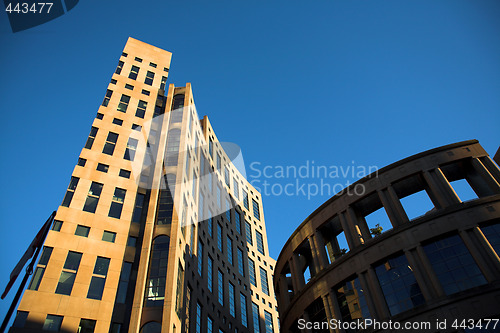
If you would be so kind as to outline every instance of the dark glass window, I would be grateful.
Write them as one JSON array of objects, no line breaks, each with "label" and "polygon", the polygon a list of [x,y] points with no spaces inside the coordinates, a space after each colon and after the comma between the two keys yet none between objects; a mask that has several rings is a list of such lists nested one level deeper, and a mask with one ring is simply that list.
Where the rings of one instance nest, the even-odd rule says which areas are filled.
[{"label": "dark glass window", "polygon": [[140,100],[137,107],[136,113],[135,115],[140,118],[144,118],[146,111],[147,106],[147,102],[145,101]]},{"label": "dark glass window", "polygon": [[[365,291],[361,287],[360,282],[358,277],[343,283],[334,288],[334,291],[338,301],[342,317],[342,321],[347,322],[360,321],[366,319],[371,318],[367,305],[365,297]],[[348,332],[354,332],[358,330],[345,330]]]},{"label": "dark glass window", "polygon": [[125,84],[125,88],[131,90],[135,89],[134,88],[134,86],[129,84]]},{"label": "dark glass window", "polygon": [[485,279],[461,238],[457,235],[453,235],[428,244],[423,247],[442,286],[446,294],[449,295],[488,283]]},{"label": "dark glass window", "polygon": [[163,70],[166,72],[167,72],[170,70],[166,67],[165,66]]},{"label": "dark glass window", "polygon": [[116,86],[117,80],[113,79],[111,79],[110,83],[113,84],[115,84]]},{"label": "dark glass window", "polygon": [[239,248],[237,248],[237,254],[238,268],[238,272],[241,274],[239,275],[245,276],[244,271],[244,270],[243,251]]},{"label": "dark glass window", "polygon": [[147,72],[146,76],[145,81],[144,83],[148,85],[152,85],[154,78],[155,75],[154,72],[148,71]]},{"label": "dark glass window", "polygon": [[136,79],[138,75],[139,69],[140,68],[136,66],[132,66],[131,70],[128,77],[130,79],[136,80]]},{"label": "dark glass window", "polygon": [[156,64],[152,62],[150,62],[149,65],[150,66],[154,68],[157,68],[157,64]]},{"label": "dark glass window", "polygon": [[116,74],[121,74],[121,72],[123,68],[124,63],[123,61],[119,61],[118,65],[115,71]]},{"label": "dark glass window", "polygon": [[224,283],[223,274],[219,269],[218,272],[218,302],[222,305],[224,305]]},{"label": "dark glass window", "polygon": [[110,262],[110,258],[97,257],[92,277],[87,296],[87,298],[101,300],[104,289],[106,278]]},{"label": "dark glass window", "polygon": [[63,222],[58,220],[54,220],[54,225],[53,223],[52,230],[55,231],[60,231],[62,226]]},{"label": "dark glass window", "polygon": [[266,295],[269,295],[269,289],[268,284],[267,273],[265,269],[261,267],[259,267],[260,269],[260,278],[262,290]]},{"label": "dark glass window", "polygon": [[123,120],[116,118],[114,118],[112,122],[114,124],[121,126],[123,124]]},{"label": "dark glass window", "polygon": [[81,319],[77,333],[93,333],[95,329],[96,322],[95,320],[87,319]]},{"label": "dark glass window", "polygon": [[116,233],[108,231],[104,231],[103,233],[102,240],[105,241],[109,242],[114,243],[116,238]]},{"label": "dark glass window", "polygon": [[251,245],[253,245],[253,241],[252,232],[251,224],[250,223],[245,221],[246,233],[246,238],[247,242]]},{"label": "dark glass window", "polygon": [[500,256],[500,223],[499,223],[487,226],[485,226],[480,228],[486,238],[497,254],[498,255]]},{"label": "dark glass window", "polygon": [[120,218],[123,206],[126,190],[118,188],[115,188],[114,194],[112,200],[108,216],[111,217],[116,218]]},{"label": "dark glass window", "polygon": [[255,272],[255,264],[253,260],[249,258],[248,257],[249,279],[251,284],[255,286],[257,286]]},{"label": "dark glass window", "polygon": [[212,159],[213,159],[213,142],[212,138],[209,138],[209,154]]},{"label": "dark glass window", "polygon": [[219,250],[220,251],[222,252],[223,251],[222,244],[222,227],[218,222],[217,227],[217,246]]},{"label": "dark glass window", "polygon": [[134,161],[135,156],[137,148],[138,142],[138,140],[131,138],[129,138],[126,149],[124,154],[124,158],[125,160]]},{"label": "dark glass window", "polygon": [[392,258],[381,264],[375,267],[376,273],[384,294],[385,299],[389,308],[391,315],[395,315],[425,303],[425,301],[420,288],[415,278],[411,267],[408,262],[405,255],[403,254],[396,257]]},{"label": "dark glass window", "polygon": [[136,247],[137,241],[138,238],[136,237],[130,236],[128,237],[127,246]]},{"label": "dark glass window", "polygon": [[77,165],[80,166],[84,167],[86,163],[87,160],[83,158],[79,158]]},{"label": "dark glass window", "polygon": [[161,80],[160,87],[161,90],[165,90],[165,88],[167,77],[163,76],[162,76]]},{"label": "dark glass window", "polygon": [[233,261],[232,240],[228,235],[227,238],[226,246],[227,250],[227,255],[229,264],[233,265]]},{"label": "dark glass window", "polygon": [[213,288],[213,259],[208,254],[207,267],[207,286],[209,291],[212,292]]},{"label": "dark glass window", "polygon": [[242,234],[241,223],[241,216],[239,212],[235,210],[234,209],[235,223],[236,229],[238,233]]},{"label": "dark glass window", "polygon": [[127,292],[128,286],[130,280],[130,276],[132,267],[132,263],[128,262],[124,262],[122,268],[120,279],[117,291],[116,302],[119,303],[125,303],[126,301]]},{"label": "dark glass window", "polygon": [[127,170],[121,169],[120,168],[119,175],[120,177],[127,178],[127,179],[130,178],[131,172]]},{"label": "dark glass window", "polygon": [[144,89],[143,88],[141,93],[147,96],[150,96],[150,91]]},{"label": "dark glass window", "polygon": [[[173,97],[173,105],[172,110],[175,110],[183,107],[184,106],[184,102],[185,96],[182,94],[178,94]],[[182,113],[180,114],[182,115]],[[182,116],[180,117],[182,118]]]},{"label": "dark glass window", "polygon": [[142,128],[142,127],[141,125],[133,124],[132,126],[132,130],[134,130],[140,132]]},{"label": "dark glass window", "polygon": [[258,231],[256,231],[257,248],[260,253],[264,255],[265,255],[264,250],[263,238],[262,234]]},{"label": "dark glass window", "polygon": [[121,112],[126,112],[128,105],[130,101],[130,96],[122,94],[120,101],[118,105],[117,110]]},{"label": "dark glass window", "polygon": [[95,213],[96,208],[99,200],[100,195],[102,190],[103,184],[92,182],[88,194],[83,210],[87,212]]},{"label": "dark glass window", "polygon": [[239,183],[237,179],[233,179],[233,192],[236,199],[239,200]]},{"label": "dark glass window", "polygon": [[123,52],[122,55],[123,57],[127,57],[129,55],[127,53]]},{"label": "dark glass window", "polygon": [[267,312],[269,311],[264,311],[265,317],[265,321],[266,333],[273,333],[273,322],[271,313]]},{"label": "dark glass window", "polygon": [[44,247],[42,253],[42,254],[38,263],[29,286],[28,287],[29,290],[38,290],[40,283],[49,260],[52,252],[53,248],[49,247]]},{"label": "dark glass window", "polygon": [[70,295],[72,290],[76,275],[81,261],[82,253],[75,252],[69,251],[62,271],[60,277],[55,293],[65,295]]},{"label": "dark glass window", "polygon": [[135,61],[142,63],[143,60],[141,58],[137,57],[135,57]]},{"label": "dark glass window", "polygon": [[45,320],[43,325],[42,330],[47,331],[53,331],[57,332],[60,331],[61,326],[63,318],[63,316],[54,315],[48,314]]},{"label": "dark glass window", "polygon": [[65,196],[63,200],[62,206],[67,207],[69,207],[70,204],[75,191],[78,184],[79,178],[75,177],[71,177],[71,179],[70,184],[68,188]]},{"label": "dark glass window", "polygon": [[243,202],[244,206],[247,210],[249,209],[249,205],[248,194],[244,189],[243,191]]},{"label": "dark glass window", "polygon": [[242,293],[240,291],[240,300],[241,318],[241,322],[244,327],[247,327],[247,311],[246,296]]},{"label": "dark glass window", "polygon": [[226,185],[230,188],[230,175],[228,167],[226,165],[224,172],[224,177]]},{"label": "dark glass window", "polygon": [[254,217],[258,220],[260,220],[260,209],[259,204],[256,200],[252,199],[253,209],[253,213]]},{"label": "dark glass window", "polygon": [[234,286],[230,281],[228,284],[228,288],[229,294],[228,292],[229,304],[229,311],[231,316],[235,317],[235,297]]},{"label": "dark glass window", "polygon": [[23,328],[26,322],[29,312],[23,311],[17,311],[17,313],[13,324],[12,327],[17,328]]},{"label": "dark glass window", "polygon": [[202,271],[203,273],[203,245],[201,241],[202,240],[198,240],[197,259],[198,257],[198,274],[201,276],[203,276]]},{"label": "dark glass window", "polygon": [[108,104],[112,95],[113,91],[108,89],[107,90],[107,91],[104,99],[102,103],[102,106],[108,106]]},{"label": "dark glass window", "polygon": [[96,115],[96,117],[97,119],[102,120],[104,116],[103,114],[98,112]]},{"label": "dark glass window", "polygon": [[98,132],[98,128],[94,127],[92,127],[88,138],[86,143],[85,146],[86,149],[91,149],[97,133]]},{"label": "dark glass window", "polygon": [[118,137],[118,135],[117,133],[109,132],[107,137],[106,142],[103,148],[103,151],[102,151],[104,154],[113,155],[113,154]]},{"label": "dark glass window", "polygon": [[137,193],[135,204],[132,217],[132,222],[136,223],[140,223],[145,197],[145,195],[140,193]]},{"label": "dark glass window", "polygon": [[260,320],[259,309],[258,305],[252,302],[252,315],[253,319],[254,333],[260,333]]},{"label": "dark glass window", "polygon": [[100,163],[98,163],[96,170],[99,171],[106,173],[107,173],[109,169],[109,165],[104,164]]},{"label": "dark glass window", "polygon": [[148,306],[162,306],[165,295],[165,288],[169,248],[169,244],[170,238],[167,236],[158,236],[153,241],[152,251],[149,266],[148,281],[146,286],[145,305]]},{"label": "dark glass window", "polygon": [[75,232],[75,235],[84,237],[88,237],[89,231],[90,231],[90,227],[83,226],[81,225],[77,225]]}]

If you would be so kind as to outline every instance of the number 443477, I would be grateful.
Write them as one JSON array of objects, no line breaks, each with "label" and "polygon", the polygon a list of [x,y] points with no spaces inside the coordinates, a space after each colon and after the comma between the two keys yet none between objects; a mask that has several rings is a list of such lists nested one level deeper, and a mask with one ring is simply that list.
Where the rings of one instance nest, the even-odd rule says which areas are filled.
[{"label": "number 443477", "polygon": [[476,328],[483,329],[496,329],[499,322],[499,319],[491,319],[485,318],[487,319],[478,319],[480,320],[469,319],[459,320],[455,319],[451,326],[455,329],[463,328],[461,329],[472,329]]},{"label": "number 443477", "polygon": [[8,3],[6,8],[6,12],[11,13],[20,13],[24,14],[31,13],[40,14],[44,12],[44,10],[47,14],[50,13],[53,3],[34,3],[30,5],[29,3]]}]

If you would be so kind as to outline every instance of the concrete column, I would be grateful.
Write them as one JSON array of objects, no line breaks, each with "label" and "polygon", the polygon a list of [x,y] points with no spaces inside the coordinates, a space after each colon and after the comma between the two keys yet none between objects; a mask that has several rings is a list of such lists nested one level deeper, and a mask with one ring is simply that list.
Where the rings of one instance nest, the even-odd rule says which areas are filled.
[{"label": "concrete column", "polygon": [[357,234],[360,239],[361,243],[363,243],[371,239],[371,234],[367,224],[364,218],[358,218],[353,208],[349,206],[347,209],[347,216],[348,220],[352,226],[354,226]]},{"label": "concrete column", "polygon": [[438,278],[434,271],[434,270],[422,246],[419,244],[416,248],[416,256],[422,268],[422,274],[426,280],[428,280],[433,292],[430,294],[436,297],[441,297],[445,295],[444,291]]},{"label": "concrete column", "polygon": [[471,182],[474,190],[478,192],[478,196],[483,196],[492,195],[500,193],[500,187],[499,183],[495,178],[483,164],[478,158],[472,158],[472,165],[474,170],[477,174],[479,179],[475,177],[471,177]]},{"label": "concrete column", "polygon": [[491,283],[499,278],[497,276],[495,273],[495,269],[490,266],[488,262],[485,258],[487,255],[484,250],[479,248],[476,243],[471,237],[467,231],[460,231],[459,233],[466,246],[474,259],[479,268],[488,282]]},{"label": "concrete column", "polygon": [[[331,307],[331,302],[329,298],[331,296],[328,294],[322,296],[323,305],[324,307],[328,323],[330,320],[335,319],[333,312],[333,310]],[[330,327],[329,328],[329,332],[331,333],[335,333],[338,331]]]},{"label": "concrete column", "polygon": [[279,288],[280,292],[279,295],[280,305],[283,309],[287,308],[290,302],[290,298],[288,290],[288,280],[285,274],[280,274],[278,282],[279,284]]},{"label": "concrete column", "polygon": [[426,301],[430,300],[434,297],[432,287],[428,285],[428,281],[422,271],[423,270],[419,261],[418,256],[413,253],[416,250],[406,250],[404,252],[407,259],[410,265],[413,269],[412,270],[416,280],[419,286]]},{"label": "concrete column", "polygon": [[346,218],[345,216],[345,212],[340,214],[339,213],[339,217],[343,231],[345,236],[350,250],[351,250],[360,245],[361,245],[361,242],[358,236],[354,231],[354,229],[350,224]]},{"label": "concrete column", "polygon": [[386,190],[378,191],[378,195],[389,218],[394,229],[403,224],[408,222],[408,217],[392,186],[389,185]]},{"label": "concrete column", "polygon": [[423,174],[424,178],[428,185],[431,193],[431,199],[434,198],[433,202],[437,209],[441,209],[461,202],[457,195],[444,175],[439,167],[431,171],[425,171]]},{"label": "concrete column", "polygon": [[[311,322],[309,315],[307,311],[307,310],[302,314],[302,318],[307,322]],[[312,330],[307,328],[307,326],[303,331],[307,332],[308,333],[312,333]]]},{"label": "concrete column", "polygon": [[304,287],[305,283],[304,279],[303,274],[299,268],[297,263],[298,257],[297,259],[297,254],[293,253],[289,261],[289,264],[291,273],[292,283],[294,291],[294,293],[297,293]]},{"label": "concrete column", "polygon": [[[331,304],[331,309],[333,313],[334,318],[338,320],[342,320],[342,317],[340,308],[336,295],[334,291],[330,290],[328,296],[329,294],[329,300]],[[335,331],[338,333],[345,333],[345,330],[341,328],[340,328]]]},{"label": "concrete column", "polygon": [[317,263],[317,267],[315,269],[316,273],[324,269],[329,265],[326,252],[325,247],[324,241],[321,233],[315,230],[313,235],[309,237],[309,241],[311,246],[312,254]]},{"label": "concrete column", "polygon": [[479,246],[492,267],[495,267],[496,272],[500,275],[500,256],[493,248],[490,243],[487,239],[482,231],[479,227],[475,227],[473,230],[474,237],[477,241]]},{"label": "concrete column", "polygon": [[495,179],[499,184],[500,182],[500,169],[496,163],[488,156],[484,156],[479,158],[480,160],[490,173]]},{"label": "concrete column", "polygon": [[367,280],[369,289],[371,292],[371,296],[377,312],[378,319],[380,320],[391,317],[390,312],[388,307],[381,287],[376,274],[374,268],[370,266],[367,271]]},{"label": "concrete column", "polygon": [[368,309],[372,318],[378,319],[380,318],[378,315],[375,303],[372,297],[371,298],[372,292],[369,286],[368,282],[365,276],[365,274],[359,274],[358,277],[361,287],[362,288],[364,292],[364,296],[367,303]]}]

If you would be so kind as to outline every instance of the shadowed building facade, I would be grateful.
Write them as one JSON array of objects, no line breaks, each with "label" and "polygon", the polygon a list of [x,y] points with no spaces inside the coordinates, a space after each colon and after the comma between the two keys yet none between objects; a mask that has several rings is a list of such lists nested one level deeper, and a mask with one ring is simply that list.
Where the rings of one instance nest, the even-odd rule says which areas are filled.
[{"label": "shadowed building facade", "polygon": [[278,318],[272,276],[275,261],[269,256],[261,196],[232,162],[236,155],[234,145],[228,150],[219,142],[207,117],[198,118],[190,83],[183,87],[165,86],[172,54],[129,37],[72,175],[71,180],[28,287],[23,296],[11,332],[33,332],[45,330],[76,332],[278,332]]},{"label": "shadowed building facade", "polygon": [[[444,146],[415,155],[390,165],[360,180],[326,202],[314,212],[299,226],[286,243],[276,263],[274,282],[279,308],[282,332],[356,332],[355,326],[338,325],[339,321],[349,324],[369,319],[387,323],[390,319],[401,324],[420,322],[431,322],[430,332],[474,332],[464,328],[463,319],[472,320],[477,324],[479,319],[500,317],[500,170],[476,140]],[[365,331],[401,332],[409,329],[376,329],[373,325]],[[436,320],[448,320],[446,329],[436,327]],[[486,332],[493,332],[499,329],[499,323],[494,331],[492,322]],[[413,205],[407,204],[410,198],[417,198]],[[427,208],[421,209],[427,201]],[[413,212],[420,207],[418,214]]]}]

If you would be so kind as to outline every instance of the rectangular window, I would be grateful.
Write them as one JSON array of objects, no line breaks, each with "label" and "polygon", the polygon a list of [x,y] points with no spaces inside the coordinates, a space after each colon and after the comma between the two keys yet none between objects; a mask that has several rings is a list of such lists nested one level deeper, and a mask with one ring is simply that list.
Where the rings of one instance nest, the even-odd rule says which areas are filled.
[{"label": "rectangular window", "polygon": [[245,221],[246,233],[246,238],[247,242],[251,245],[253,245],[253,241],[252,232],[251,224],[249,222]]},{"label": "rectangular window", "polygon": [[236,210],[234,210],[235,222],[236,229],[239,234],[242,234],[241,225],[241,217],[240,213]]},{"label": "rectangular window", "polygon": [[92,182],[88,194],[83,210],[87,212],[94,213],[95,213],[96,208],[102,191],[103,184],[98,183],[96,182]]},{"label": "rectangular window", "polygon": [[58,332],[60,331],[63,318],[63,316],[54,315],[48,314],[45,320],[43,325],[42,330],[47,331],[53,331]]},{"label": "rectangular window", "polygon": [[28,287],[29,290],[38,290],[40,283],[49,260],[53,249],[52,247],[44,247],[39,261],[37,265],[31,281],[29,286]]},{"label": "rectangular window", "polygon": [[345,282],[335,287],[334,290],[340,308],[340,312],[342,316],[342,321],[347,322],[352,322],[361,319],[367,319],[371,318],[365,297],[365,291],[361,287],[358,276],[353,279]]},{"label": "rectangular window", "polygon": [[128,78],[131,79],[136,80],[140,69],[139,67],[133,65],[129,74]]},{"label": "rectangular window", "polygon": [[144,205],[145,195],[140,193],[137,193],[132,218],[132,222],[136,223],[140,223],[142,214],[143,207]]},{"label": "rectangular window", "polygon": [[231,223],[231,205],[227,199],[226,201],[226,217],[229,223]]},{"label": "rectangular window", "polygon": [[209,256],[208,255],[207,268],[207,283],[208,289],[211,293],[213,289],[213,259]]},{"label": "rectangular window", "polygon": [[134,247],[136,247],[138,238],[137,237],[129,236],[127,242],[127,246]]},{"label": "rectangular window", "polygon": [[102,240],[108,242],[114,243],[116,238],[116,233],[108,231],[103,231],[103,233]]},{"label": "rectangular window", "polygon": [[249,205],[248,194],[244,189],[243,191],[243,202],[244,206],[247,210],[249,209]]},{"label": "rectangular window", "polygon": [[219,172],[222,172],[221,167],[221,155],[219,154],[217,154],[217,170],[219,170]]},{"label": "rectangular window", "polygon": [[55,293],[65,295],[70,295],[72,290],[76,275],[81,261],[82,253],[75,252],[69,251],[58,282]]},{"label": "rectangular window", "polygon": [[17,311],[17,313],[13,324],[12,327],[17,328],[22,328],[25,326],[26,320],[28,316],[29,312],[25,311]]},{"label": "rectangular window", "polygon": [[268,283],[267,272],[264,268],[260,267],[260,278],[262,291],[267,295],[269,295],[269,290]]},{"label": "rectangular window", "polygon": [[237,248],[237,254],[238,266],[238,270],[241,276],[245,276],[244,271],[244,270],[243,251],[239,248]]},{"label": "rectangular window", "polygon": [[266,333],[273,333],[273,322],[271,313],[264,311],[265,315],[265,319]]},{"label": "rectangular window", "polygon": [[160,84],[160,90],[165,90],[165,88],[167,77],[163,76],[162,76]]},{"label": "rectangular window", "polygon": [[229,169],[226,167],[225,166],[224,175],[226,185],[230,188],[230,178]]},{"label": "rectangular window", "polygon": [[145,116],[147,106],[147,102],[145,101],[139,100],[138,105],[137,107],[135,116],[140,118],[144,118]]},{"label": "rectangular window", "polygon": [[147,96],[150,96],[150,91],[143,89],[142,89],[141,93]]},{"label": "rectangular window", "polygon": [[208,188],[210,193],[212,192],[213,184],[213,176],[211,171],[209,169],[208,176]]},{"label": "rectangular window", "polygon": [[203,276],[202,271],[203,273],[203,245],[201,242],[201,240],[198,240],[198,247],[197,251],[198,261],[198,273],[201,277]]},{"label": "rectangular window", "polygon": [[213,159],[213,142],[212,138],[209,138],[209,154],[212,159]]},{"label": "rectangular window", "polygon": [[109,269],[110,259],[102,257],[97,257],[92,277],[87,296],[87,298],[92,299],[101,300],[104,289],[106,279],[108,270]]},{"label": "rectangular window", "polygon": [[135,156],[137,148],[138,142],[139,141],[133,138],[129,138],[126,149],[124,154],[124,158],[125,160],[134,161]]},{"label": "rectangular window", "polygon": [[212,318],[208,316],[207,319],[207,333],[213,333],[213,322]]},{"label": "rectangular window", "polygon": [[246,296],[242,293],[240,293],[240,299],[241,317],[241,322],[244,327],[248,327],[247,318],[247,311]]},{"label": "rectangular window", "polygon": [[500,223],[490,225],[486,226],[481,226],[480,228],[486,238],[496,253],[500,256]]},{"label": "rectangular window", "polygon": [[155,73],[150,71],[147,71],[146,77],[144,83],[151,86],[153,84],[153,80],[154,80]]},{"label": "rectangular window", "polygon": [[103,106],[107,107],[108,105],[113,92],[112,90],[107,89],[107,91],[104,99],[102,103],[102,107]]},{"label": "rectangular window", "polygon": [[71,177],[71,180],[68,188],[62,203],[61,205],[65,207],[69,207],[70,204],[77,186],[79,181],[79,178],[75,177]]},{"label": "rectangular window", "polygon": [[228,294],[229,302],[229,307],[230,315],[234,316],[233,317],[237,316],[235,314],[235,297],[234,286],[230,281],[228,285],[229,295]]},{"label": "rectangular window", "polygon": [[111,217],[119,219],[121,215],[122,210],[125,197],[126,193],[126,190],[118,188],[115,188],[114,194],[112,200],[108,216]]},{"label": "rectangular window", "polygon": [[258,220],[260,220],[260,211],[259,204],[256,200],[252,199],[253,209],[253,213],[254,217]]},{"label": "rectangular window", "polygon": [[239,183],[237,179],[233,179],[233,192],[236,199],[239,200]]},{"label": "rectangular window", "polygon": [[86,163],[87,160],[83,158],[79,158],[78,161],[77,165],[80,166],[84,167]]},{"label": "rectangular window", "polygon": [[59,232],[61,229],[63,222],[58,220],[54,220],[54,223],[52,227],[52,230],[55,231]]},{"label": "rectangular window", "polygon": [[201,329],[202,311],[202,307],[200,303],[197,303],[196,314],[196,333],[201,333]]},{"label": "rectangular window", "polygon": [[96,118],[100,120],[102,120],[104,116],[105,115],[99,112],[96,114]]},{"label": "rectangular window", "polygon": [[219,250],[219,251],[223,252],[222,243],[222,227],[218,222],[217,227],[217,246]]},{"label": "rectangular window", "polygon": [[248,263],[249,279],[251,284],[257,287],[255,272],[255,262],[250,258],[248,258]]},{"label": "rectangular window", "polygon": [[228,261],[232,266],[233,264],[233,260],[232,243],[232,239],[227,236],[227,244],[226,242],[227,249],[227,253]]},{"label": "rectangular window", "polygon": [[129,179],[131,174],[131,172],[127,170],[121,169],[120,168],[119,175],[119,176],[125,178]]},{"label": "rectangular window", "polygon": [[85,226],[81,225],[77,225],[75,232],[75,235],[84,237],[88,237],[90,229],[90,227]]},{"label": "rectangular window", "polygon": [[117,81],[118,80],[112,79],[111,78],[110,83],[116,85]]},{"label": "rectangular window", "polygon": [[116,74],[121,74],[121,73],[124,63],[123,61],[119,61],[118,65],[115,71]]},{"label": "rectangular window", "polygon": [[126,302],[127,291],[131,273],[132,265],[132,263],[128,262],[123,262],[122,270],[120,276],[116,297],[116,302],[122,304]]},{"label": "rectangular window", "polygon": [[135,89],[134,88],[134,86],[129,84],[125,84],[125,88],[131,90]]},{"label": "rectangular window", "polygon": [[104,146],[103,149],[102,153],[109,155],[113,155],[116,143],[118,138],[118,134],[113,132],[109,132]]},{"label": "rectangular window", "polygon": [[102,172],[107,173],[109,169],[109,165],[104,164],[100,163],[98,163],[96,170]]},{"label": "rectangular window", "polygon": [[130,96],[122,94],[120,101],[117,108],[118,111],[123,112],[125,113],[128,107],[128,105],[130,101]]},{"label": "rectangular window", "polygon": [[81,319],[80,322],[79,327],[77,331],[79,333],[94,333],[96,322],[96,320],[86,319]]},{"label": "rectangular window", "polygon": [[135,57],[135,61],[142,63],[143,60],[141,58],[137,57]]},{"label": "rectangular window", "polygon": [[154,68],[157,68],[157,64],[156,64],[152,62],[150,62],[149,65],[150,66]]},{"label": "rectangular window", "polygon": [[208,223],[207,227],[208,229],[208,233],[211,238],[213,238],[213,218],[211,217],[213,212],[209,211],[210,215],[210,217],[208,219]]},{"label": "rectangular window", "polygon": [[112,122],[114,124],[120,126],[123,124],[123,120],[116,118],[114,118]]},{"label": "rectangular window", "polygon": [[264,255],[265,255],[264,250],[263,238],[262,234],[258,231],[256,231],[257,248],[260,253]]},{"label": "rectangular window", "polygon": [[260,322],[259,309],[258,305],[252,302],[252,315],[253,319],[254,333],[260,333]]},{"label": "rectangular window", "polygon": [[218,300],[221,305],[224,305],[224,296],[223,279],[223,274],[219,269],[218,271]]}]

